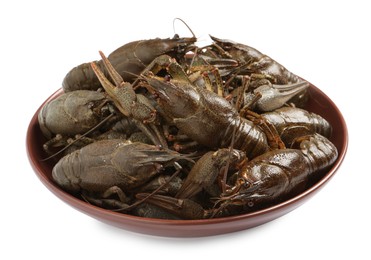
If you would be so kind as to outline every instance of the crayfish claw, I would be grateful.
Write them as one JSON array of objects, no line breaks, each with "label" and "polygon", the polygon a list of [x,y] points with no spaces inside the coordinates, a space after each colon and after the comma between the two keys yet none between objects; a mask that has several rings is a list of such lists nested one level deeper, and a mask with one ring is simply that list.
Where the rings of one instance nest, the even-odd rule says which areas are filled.
[{"label": "crayfish claw", "polygon": [[[301,81],[296,83],[290,84],[281,85],[271,84],[262,85],[257,88],[251,93],[248,94],[245,98],[249,104],[253,99],[255,104],[249,105],[256,108],[257,110],[265,112],[272,111],[279,108],[283,106],[291,99],[304,91],[309,87],[309,83],[305,81]],[[254,97],[259,96],[259,99]]]},{"label": "crayfish claw", "polygon": [[111,63],[101,50],[99,53],[102,59],[104,65],[107,71],[114,82],[115,82],[116,86],[118,86],[124,82],[123,78],[121,76],[114,68]]}]

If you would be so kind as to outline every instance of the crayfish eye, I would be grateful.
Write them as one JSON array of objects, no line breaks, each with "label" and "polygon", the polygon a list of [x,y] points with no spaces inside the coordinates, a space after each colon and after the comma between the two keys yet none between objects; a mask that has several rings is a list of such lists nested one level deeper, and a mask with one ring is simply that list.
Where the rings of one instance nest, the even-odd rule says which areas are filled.
[{"label": "crayfish eye", "polygon": [[164,76],[164,80],[167,82],[169,82],[171,80],[171,76],[168,74]]},{"label": "crayfish eye", "polygon": [[248,181],[243,178],[239,178],[239,179],[238,181],[241,188],[246,189],[250,188],[251,185],[249,181]]}]

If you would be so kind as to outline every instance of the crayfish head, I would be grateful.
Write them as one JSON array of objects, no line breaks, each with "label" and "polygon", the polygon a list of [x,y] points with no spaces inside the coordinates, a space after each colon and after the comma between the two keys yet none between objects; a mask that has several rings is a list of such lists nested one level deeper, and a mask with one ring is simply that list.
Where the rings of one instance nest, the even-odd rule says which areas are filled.
[{"label": "crayfish head", "polygon": [[187,52],[196,48],[195,44],[197,40],[197,39],[195,36],[191,37],[179,37],[179,35],[177,34],[175,34],[172,39],[169,40],[168,43],[172,50],[178,52],[176,53],[183,54],[183,55]]},{"label": "crayfish head", "polygon": [[261,202],[267,197],[267,194],[261,193],[261,181],[250,182],[242,178],[238,178],[234,186],[228,190],[225,194],[222,195],[219,201],[221,202],[221,208],[226,208],[232,206],[241,206],[245,208],[253,208]]},{"label": "crayfish head", "polygon": [[157,97],[158,104],[159,104],[165,114],[173,119],[178,118],[186,118],[192,115],[197,111],[199,104],[200,100],[200,96],[196,89],[189,82],[177,79],[173,79],[169,76],[162,77],[156,76],[151,73],[146,73],[146,75],[142,75],[142,77],[148,84],[144,85],[149,91]]},{"label": "crayfish head", "polygon": [[[190,49],[195,49],[194,44],[198,39],[194,37],[180,37],[176,35],[172,38],[161,39],[159,38],[134,42],[135,46],[134,50],[135,56],[141,63],[145,64],[149,64],[157,57],[165,54],[177,59],[181,59]],[[119,53],[116,54],[119,55]]]}]

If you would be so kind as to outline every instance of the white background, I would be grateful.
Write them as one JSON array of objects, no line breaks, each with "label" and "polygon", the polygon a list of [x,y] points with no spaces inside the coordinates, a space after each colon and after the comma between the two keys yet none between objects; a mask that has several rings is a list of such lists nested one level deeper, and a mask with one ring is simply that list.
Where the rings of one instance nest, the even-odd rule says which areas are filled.
[{"label": "white background", "polygon": [[[107,259],[137,257],[144,259],[189,259],[201,257],[211,259],[332,259],[339,257],[357,259],[370,259],[370,168],[370,131],[369,127],[371,41],[370,36],[370,7],[366,5],[367,1],[211,1],[108,1],[13,1],[1,1],[0,8],[0,38],[1,133],[0,137],[1,169],[0,259]],[[211,237],[191,239],[179,239],[147,236],[119,229],[99,222],[66,205],[45,188],[31,169],[25,150],[25,137],[28,124],[35,111],[48,96],[60,87],[65,74],[73,67],[83,62],[98,59],[98,49],[108,53],[127,42],[142,39],[172,37],[174,17],[180,17],[186,21],[201,41],[206,41],[208,34],[230,39],[250,45],[271,56],[290,70],[308,80],[324,91],[335,102],[342,112],[348,125],[350,142],[346,158],[336,175],[320,192],[305,204],[292,212],[274,221],[256,228],[235,233]],[[181,23],[176,23],[177,32],[184,36],[190,36]]]}]

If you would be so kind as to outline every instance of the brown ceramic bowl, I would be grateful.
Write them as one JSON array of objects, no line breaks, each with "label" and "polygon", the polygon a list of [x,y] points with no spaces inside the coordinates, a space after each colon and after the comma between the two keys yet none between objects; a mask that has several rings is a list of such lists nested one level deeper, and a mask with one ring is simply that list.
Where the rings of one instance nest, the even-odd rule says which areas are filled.
[{"label": "brown ceramic bowl", "polygon": [[[91,205],[67,193],[59,188],[53,181],[51,175],[53,164],[51,161],[41,161],[45,156],[42,149],[44,139],[39,128],[37,117],[38,113],[42,106],[37,110],[29,125],[26,140],[26,144],[29,160],[36,174],[44,185],[53,193],[62,200],[76,209],[86,214],[103,222],[131,231],[153,235],[179,237],[196,237],[214,235],[232,232],[246,229],[257,226],[277,218],[291,211],[304,203],[321,189],[333,176],[340,166],[346,153],[348,141],[348,137],[346,125],[341,113],[333,102],[320,90],[311,84],[310,91],[310,99],[306,107],[307,110],[321,115],[329,121],[333,127],[333,134],[331,140],[338,149],[339,155],[333,166],[325,172],[324,176],[309,188],[300,194],[290,199],[276,205],[254,212],[230,217],[200,220],[169,220],[145,218],[128,215],[107,210]],[[61,88],[43,103],[50,101],[62,93]]]}]

